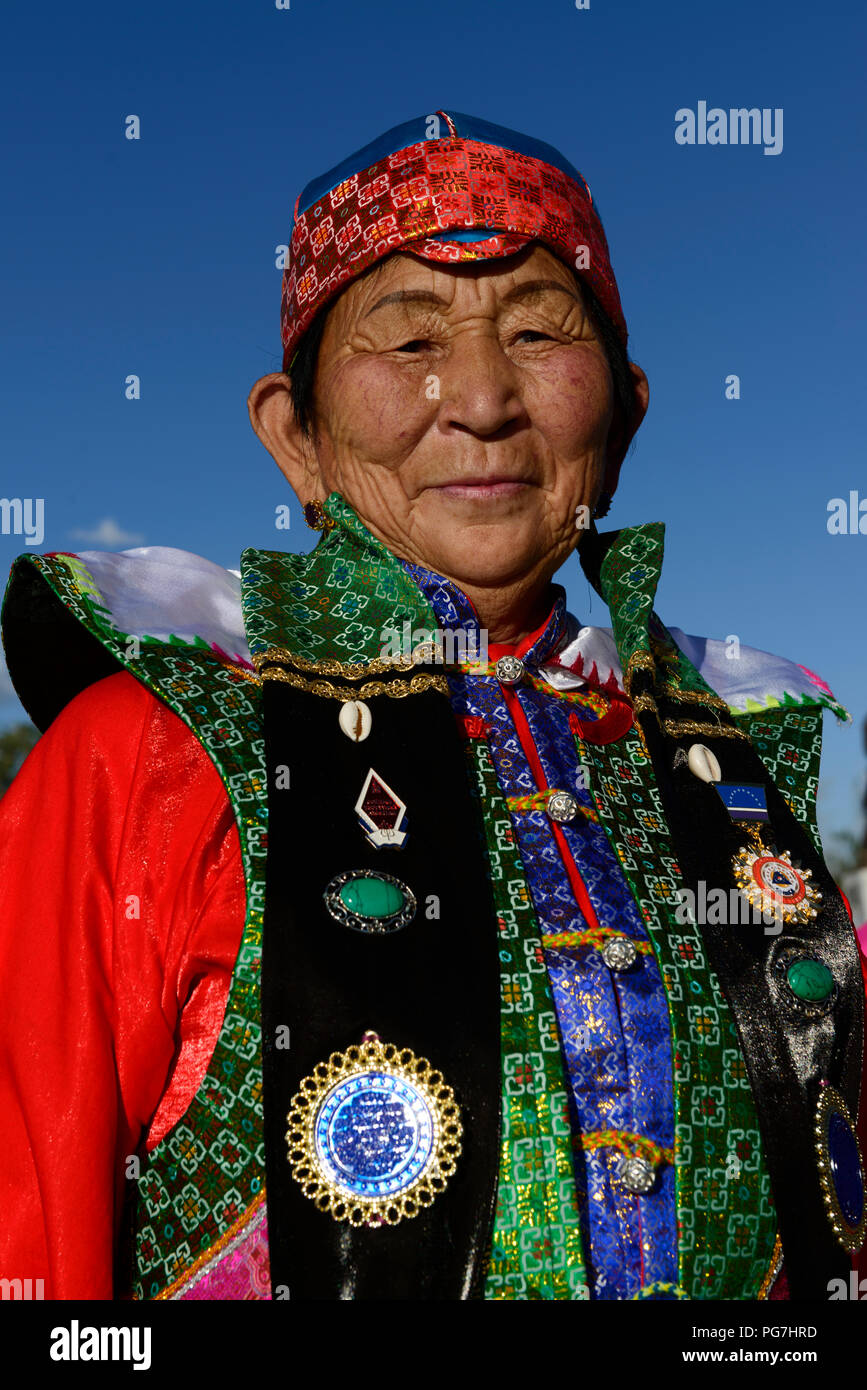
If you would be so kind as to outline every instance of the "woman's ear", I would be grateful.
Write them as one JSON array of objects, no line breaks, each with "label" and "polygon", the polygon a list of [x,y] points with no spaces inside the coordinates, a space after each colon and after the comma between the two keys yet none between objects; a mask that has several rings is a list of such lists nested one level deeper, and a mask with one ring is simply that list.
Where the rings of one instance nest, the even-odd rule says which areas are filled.
[{"label": "woman's ear", "polygon": [[606,448],[606,462],[602,488],[605,493],[613,497],[618,485],[620,470],[630,444],[643,420],[649,404],[649,383],[643,369],[636,363],[630,361],[628,365],[633,379],[633,414],[630,426],[626,427],[620,411],[617,411]]},{"label": "woman's ear", "polygon": [[272,373],[257,380],[250,391],[247,403],[251,425],[266,449],[270,453],[302,504],[312,500],[324,501],[327,493],[322,480],[313,444],[296,420],[289,379],[284,373]]}]

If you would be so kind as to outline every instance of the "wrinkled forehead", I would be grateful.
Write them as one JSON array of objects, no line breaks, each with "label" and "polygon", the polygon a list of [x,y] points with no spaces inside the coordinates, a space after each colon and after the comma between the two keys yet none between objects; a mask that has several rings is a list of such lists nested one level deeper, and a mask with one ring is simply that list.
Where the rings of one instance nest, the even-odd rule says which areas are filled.
[{"label": "wrinkled forehead", "polygon": [[547,143],[462,113],[439,111],[393,127],[309,183],[296,200],[293,229],[284,272],[281,323],[284,371],[290,364],[300,338],[319,309],[371,267],[402,251],[446,268],[512,257],[538,242],[587,280],[626,345],[627,332],[602,224],[585,179],[563,155]]},{"label": "wrinkled forehead", "polygon": [[344,324],[357,322],[376,309],[390,305],[443,311],[447,314],[483,304],[506,307],[517,302],[542,302],[546,295],[562,301],[564,291],[581,304],[580,280],[572,268],[540,243],[534,241],[518,252],[502,257],[454,264],[438,263],[403,250],[393,252],[371,266],[342,288],[331,303],[331,310],[341,306]]}]

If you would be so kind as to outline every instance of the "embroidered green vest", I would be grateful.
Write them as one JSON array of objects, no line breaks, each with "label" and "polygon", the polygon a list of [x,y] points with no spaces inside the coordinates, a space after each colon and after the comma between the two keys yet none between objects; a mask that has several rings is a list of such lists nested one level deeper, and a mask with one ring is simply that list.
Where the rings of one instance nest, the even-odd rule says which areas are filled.
[{"label": "embroidered green vest", "polygon": [[[198,1273],[263,1215],[262,1067],[259,989],[267,832],[267,803],[259,676],[223,658],[202,640],[132,638],[112,625],[84,563],[70,554],[22,555],[14,566],[5,603],[29,603],[44,625],[61,619],[68,648],[71,617],[82,642],[80,687],[122,665],[174,710],[204,746],[219,771],[237,819],[246,885],[246,918],[221,1032],[199,1091],[183,1118],[148,1157],[134,1201],[135,1298],[183,1298]],[[592,745],[576,738],[576,756],[589,771],[594,805],[646,924],[667,993],[670,1014],[676,1122],[675,1151],[679,1244],[677,1287],[640,1294],[711,1299],[764,1297],[780,1260],[775,1217],[747,1070],[728,1004],[708,963],[699,931],[677,920],[679,872],[648,757],[636,726],[614,744]],[[579,1299],[588,1297],[573,1173],[572,1142],[555,1009],[541,950],[540,932],[507,808],[484,740],[468,743],[502,938],[502,1150],[486,1297]],[[367,530],[340,495],[333,492],[326,505],[336,524],[307,555],[246,550],[242,557],[242,607],[253,663],[271,648],[288,649],[311,669],[311,690],[343,664],[375,662],[387,627],[437,628],[434,612],[400,564]],[[602,567],[601,582],[623,671],[643,663],[661,686],[715,697],[651,611],[662,559],[664,527],[652,524],[617,532]],[[823,705],[846,713],[818,693],[738,716],[766,766],[820,849],[815,816]]]}]

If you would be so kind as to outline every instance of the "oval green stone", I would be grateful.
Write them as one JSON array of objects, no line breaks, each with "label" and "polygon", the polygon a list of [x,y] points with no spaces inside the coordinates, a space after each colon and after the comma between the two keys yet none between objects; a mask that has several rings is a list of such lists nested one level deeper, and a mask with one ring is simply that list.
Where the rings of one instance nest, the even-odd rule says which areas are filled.
[{"label": "oval green stone", "polygon": [[789,966],[787,972],[787,983],[795,996],[805,1001],[820,1002],[828,998],[834,988],[834,981],[830,970],[820,961],[809,959],[802,959]]},{"label": "oval green stone", "polygon": [[389,917],[400,912],[404,908],[406,901],[405,895],[397,885],[377,878],[361,877],[348,880],[339,890],[339,897],[347,909],[362,917],[375,918]]}]

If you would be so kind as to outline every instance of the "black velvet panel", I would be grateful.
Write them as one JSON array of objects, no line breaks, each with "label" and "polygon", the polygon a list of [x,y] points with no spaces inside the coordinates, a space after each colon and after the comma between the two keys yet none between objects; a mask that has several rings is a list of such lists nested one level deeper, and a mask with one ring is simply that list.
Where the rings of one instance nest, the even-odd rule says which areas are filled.
[{"label": "black velvet panel", "polygon": [[[849,1257],[834,1238],[823,1204],[812,1131],[821,1080],[829,1081],[844,1095],[853,1120],[857,1113],[863,1042],[863,985],[854,933],[844,903],[820,855],[772,781],[750,741],[714,736],[712,723],[733,724],[723,711],[713,710],[707,732],[675,739],[664,733],[650,711],[640,716],[685,885],[699,896],[699,882],[728,894],[735,882],[730,862],[741,846],[750,846],[749,836],[733,823],[715,788],[697,778],[683,761],[674,769],[675,752],[699,741],[711,750],[719,761],[723,781],[761,783],[766,789],[770,824],[763,826],[763,842],[779,852],[788,851],[794,866],[812,870],[812,884],[824,894],[818,916],[805,926],[784,925],[777,936],[762,925],[699,925],[710,959],[734,1014],[759,1114],[765,1156],[771,1177],[791,1297],[826,1301],[828,1280],[848,1276]],[[832,971],[838,989],[829,1008],[803,1008],[786,986],[783,967],[789,952],[820,957]],[[660,712],[669,719],[708,718],[707,710],[659,699]],[[648,677],[641,671],[633,695]]]},{"label": "black velvet panel", "polygon": [[[262,994],[267,1201],[272,1288],[287,1287],[290,1299],[459,1299],[481,1296],[496,1191],[500,1116],[500,1027],[498,931],[477,809],[471,797],[465,750],[447,697],[435,691],[398,698],[380,695],[366,700],[374,718],[370,737],[356,745],[338,728],[339,703],[269,678],[263,688],[269,818]],[[463,1123],[462,1153],[445,1191],[420,1215],[391,1226],[353,1228],[318,1210],[291,1176],[286,1157],[286,1114],[299,1083],[318,1063],[360,1041],[366,1029],[427,1059],[453,1088]],[[394,875],[412,888],[418,904],[414,920],[396,932],[371,936],[336,923],[323,905],[322,893],[336,873],[368,867]],[[407,805],[408,839],[402,849],[369,846],[353,808],[371,766]],[[290,1049],[275,1046],[280,1025],[290,1028]],[[288,768],[290,788],[277,789],[275,769]],[[429,896],[439,898],[439,918],[425,914]]]},{"label": "black velvet panel", "polygon": [[123,669],[121,663],[82,624],[63,604],[34,565],[18,563],[12,573],[3,611],[3,642],[9,671],[22,704],[38,729],[43,733],[67,704],[89,685]]}]

